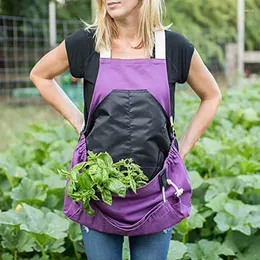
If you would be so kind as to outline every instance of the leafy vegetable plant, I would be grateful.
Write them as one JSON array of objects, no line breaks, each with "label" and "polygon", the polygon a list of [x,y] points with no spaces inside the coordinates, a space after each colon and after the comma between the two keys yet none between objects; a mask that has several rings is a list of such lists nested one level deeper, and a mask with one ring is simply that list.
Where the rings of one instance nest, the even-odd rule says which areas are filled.
[{"label": "leafy vegetable plant", "polygon": [[115,194],[121,197],[125,197],[127,189],[131,189],[135,194],[137,188],[146,184],[149,179],[143,172],[140,167],[140,166],[134,163],[132,158],[122,159],[114,163],[112,157],[106,152],[95,153],[91,151],[88,151],[88,160],[74,165],[71,170],[58,170],[59,174],[69,180],[69,182],[66,188],[67,195],[75,201],[82,201],[84,208],[89,215],[93,216],[95,213],[94,209],[90,206],[90,199],[97,200],[102,199],[106,204],[112,205],[112,194]]},{"label": "leafy vegetable plant", "polygon": [[[191,215],[174,226],[168,260],[260,260],[260,163],[259,159],[260,149],[260,84],[250,84],[243,87],[234,87],[222,92],[223,100],[213,121],[203,135],[190,152],[185,163],[188,170],[193,190]],[[66,120],[64,124],[52,125],[48,122],[40,125],[33,124],[26,130],[22,130],[23,135],[17,137],[11,145],[0,154],[0,259],[7,260],[63,260],[86,259],[80,226],[62,214],[64,190],[64,177],[59,176],[57,169],[66,169],[71,161],[73,150],[77,142],[77,133]],[[191,111],[195,111],[198,105],[198,97],[179,91],[176,103],[179,115],[176,120],[177,139],[192,117]],[[119,179],[113,171],[102,170],[101,175],[105,178],[107,174],[115,179]],[[142,179],[136,170],[137,175],[133,177],[138,187],[142,185]],[[124,260],[129,260],[129,250],[126,242],[124,245]],[[75,165],[73,177],[80,176],[85,167],[77,170]],[[103,196],[108,197],[112,191],[105,187]],[[131,182],[126,179],[124,183],[127,189],[131,189]],[[97,164],[97,157],[102,160],[108,156],[98,155],[92,164]],[[101,193],[95,185],[96,196],[102,199]],[[120,172],[127,171],[128,167],[121,167]],[[129,161],[124,162],[130,167]],[[118,163],[113,163],[115,169]],[[107,165],[111,165],[108,160]]]}]

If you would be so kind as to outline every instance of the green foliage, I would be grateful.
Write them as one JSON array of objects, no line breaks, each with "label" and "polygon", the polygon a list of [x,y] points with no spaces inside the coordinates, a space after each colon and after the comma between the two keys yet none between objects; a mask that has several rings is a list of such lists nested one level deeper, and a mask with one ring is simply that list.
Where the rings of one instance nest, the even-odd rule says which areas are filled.
[{"label": "green foliage", "polygon": [[112,205],[112,194],[115,194],[121,197],[125,197],[127,189],[131,189],[136,194],[136,189],[144,184],[146,184],[149,179],[143,172],[140,166],[134,163],[132,158],[122,159],[115,163],[113,163],[112,157],[106,152],[95,153],[89,150],[88,151],[88,157],[87,162],[81,162],[73,166],[71,170],[68,171],[63,169],[58,170],[59,174],[69,180],[66,190],[68,196],[76,201],[82,201],[84,209],[89,215],[93,216],[95,212],[90,205],[90,199],[98,200],[100,199],[99,195],[101,194],[101,199],[107,204]]},{"label": "green foliage", "polygon": [[[247,260],[259,258],[260,223],[260,165],[259,161],[260,147],[260,105],[259,101],[260,85],[254,85],[246,88],[230,89],[224,93],[222,102],[213,121],[186,158],[185,163],[189,173],[193,189],[192,204],[192,213],[190,217],[185,219],[175,226],[173,236],[175,240],[183,241],[181,246],[178,241],[171,244],[171,259],[240,259]],[[176,122],[177,133],[186,128],[187,122],[193,117],[194,105],[198,97],[180,94],[181,104],[178,108]]]},{"label": "green foliage", "polygon": [[[66,4],[58,4],[57,7],[57,16],[59,19],[78,20],[78,22],[80,17],[81,18],[86,21],[89,22],[91,22],[91,0],[66,0],[65,3]],[[81,22],[79,22],[79,24],[80,26]]]},{"label": "green foliage", "polygon": [[42,1],[36,1],[34,2],[30,0],[16,1],[12,1],[5,0],[1,1],[1,10],[3,14],[8,15],[19,16],[32,17],[32,13],[34,18],[48,18],[48,2],[50,2],[46,0]]},{"label": "green foliage", "polygon": [[[260,147],[260,134],[259,117],[260,105],[259,101],[260,91],[260,85],[254,85],[250,87],[231,89],[223,93],[223,100],[212,122],[185,159],[185,164],[188,170],[193,189],[191,216],[174,226],[168,259],[196,259],[201,260],[224,259],[259,260],[260,226],[260,165],[259,161]],[[1,248],[0,255],[1,259],[34,259],[57,259],[68,260],[85,258],[81,232],[79,225],[65,217],[62,212],[65,182],[60,177],[56,169],[66,169],[71,161],[72,154],[77,142],[77,135],[71,127],[60,125],[32,125],[24,132],[23,139],[18,140],[0,155],[0,238]],[[175,127],[177,131],[177,138],[186,127],[199,104],[197,96],[178,92],[176,107]],[[112,165],[118,166],[122,163],[113,163],[110,157],[101,153],[95,156],[94,164],[88,167],[92,177],[87,177],[101,187],[101,181],[110,179]],[[112,170],[113,180],[107,185],[102,197],[107,203],[111,202],[111,193],[118,184],[115,180],[118,173],[118,167],[116,171]],[[85,189],[90,189],[90,182],[83,178],[77,179]],[[127,180],[123,184],[131,189],[135,189],[134,184]],[[128,259],[127,243],[125,243],[124,251],[125,259]],[[85,162],[74,167],[75,179],[76,173]],[[63,170],[65,175],[69,172]]]},{"label": "green foliage", "polygon": [[[211,62],[211,59],[216,57],[220,64],[224,65],[224,48],[226,43],[237,41],[237,0],[217,1],[207,1],[206,5],[204,0],[198,0],[194,1],[190,0],[183,1],[177,0],[166,0],[167,14],[166,24],[173,23],[172,28],[173,29],[181,31],[195,46],[200,53],[205,62]],[[258,32],[257,25],[260,21],[260,17],[259,15],[260,9],[259,2],[252,0],[247,0],[245,3],[245,45],[247,50],[259,50],[260,36]]]},{"label": "green foliage", "polygon": [[[48,19],[49,15],[48,14],[48,8],[49,0],[38,1],[26,0],[21,1],[15,0],[10,1],[6,0],[2,0],[0,8],[1,13],[6,15],[19,16],[25,17],[32,18]],[[91,0],[66,0],[64,4],[56,2],[57,10],[57,19],[69,19],[74,20],[80,17],[86,20],[90,20]]]}]

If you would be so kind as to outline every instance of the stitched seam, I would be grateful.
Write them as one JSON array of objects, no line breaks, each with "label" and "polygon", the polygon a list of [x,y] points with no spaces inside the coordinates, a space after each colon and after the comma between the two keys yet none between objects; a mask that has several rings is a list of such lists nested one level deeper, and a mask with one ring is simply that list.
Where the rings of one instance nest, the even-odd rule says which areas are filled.
[{"label": "stitched seam", "polygon": [[81,74],[83,78],[84,78],[86,67],[89,61],[92,56],[96,51],[94,50],[90,52],[90,55],[89,53],[83,64],[82,70]]},{"label": "stitched seam", "polygon": [[132,131],[131,124],[131,114],[130,116],[131,110],[131,103],[130,99],[131,91],[128,91],[128,100],[129,108],[128,112],[129,120],[129,137],[130,147],[129,145],[130,149],[130,159],[132,156],[132,146],[131,131]]}]

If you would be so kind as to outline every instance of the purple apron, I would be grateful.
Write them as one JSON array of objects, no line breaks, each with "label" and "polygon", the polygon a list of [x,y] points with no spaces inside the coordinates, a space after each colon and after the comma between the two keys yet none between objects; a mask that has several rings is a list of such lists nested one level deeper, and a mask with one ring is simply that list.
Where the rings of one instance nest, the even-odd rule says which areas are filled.
[{"label": "purple apron", "polygon": [[65,194],[63,213],[70,219],[93,229],[103,232],[129,236],[150,234],[161,231],[179,222],[190,215],[191,207],[191,197],[192,193],[189,176],[183,161],[175,145],[175,134],[173,134],[173,124],[170,109],[170,96],[167,72],[165,40],[165,30],[155,30],[155,58],[148,59],[144,58],[129,59],[111,58],[111,50],[101,49],[99,69],[86,124],[79,137],[69,169],[79,162],[87,161],[87,149],[97,152],[107,151],[112,157],[115,162],[122,158],[132,157],[136,163],[140,165],[145,174],[149,177],[149,182],[144,186],[137,188],[137,194],[129,190],[124,198],[112,194],[112,205],[108,205],[101,200],[91,200],[90,204],[95,211],[95,216],[90,216],[85,212],[81,201],[76,202]]}]

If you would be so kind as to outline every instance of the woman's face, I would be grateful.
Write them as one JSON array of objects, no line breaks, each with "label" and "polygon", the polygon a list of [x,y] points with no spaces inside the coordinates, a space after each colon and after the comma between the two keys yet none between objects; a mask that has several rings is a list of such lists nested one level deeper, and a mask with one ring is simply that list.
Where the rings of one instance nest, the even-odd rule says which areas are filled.
[{"label": "woman's face", "polygon": [[138,5],[140,2],[140,0],[104,0],[105,4],[108,14],[114,19],[123,19],[130,14],[132,14],[136,15],[139,7]]}]

